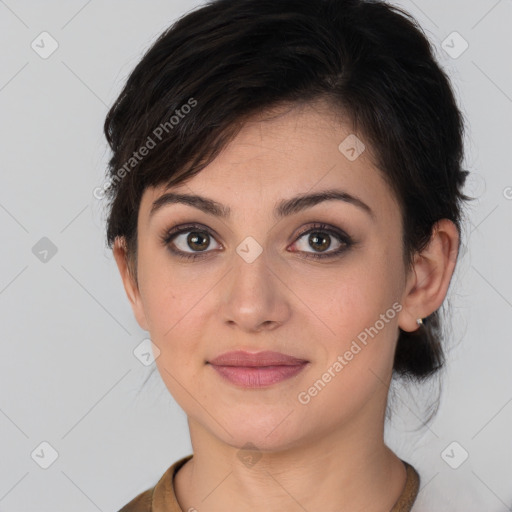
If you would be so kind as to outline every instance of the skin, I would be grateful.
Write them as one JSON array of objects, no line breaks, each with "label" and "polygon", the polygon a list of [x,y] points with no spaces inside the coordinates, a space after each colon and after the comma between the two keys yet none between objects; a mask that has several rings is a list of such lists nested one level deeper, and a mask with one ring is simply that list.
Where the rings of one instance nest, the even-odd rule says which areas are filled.
[{"label": "skin", "polygon": [[[348,160],[337,147],[351,133],[350,126],[333,117],[326,104],[316,103],[285,110],[269,118],[253,118],[210,165],[183,185],[172,187],[172,192],[203,195],[231,208],[231,218],[221,219],[184,204],[168,204],[149,217],[150,205],[166,191],[163,187],[145,189],[138,219],[138,287],[131,274],[122,239],[115,242],[114,255],[136,319],[161,352],[155,363],[169,391],[187,414],[194,456],[175,477],[176,495],[183,511],[193,507],[202,512],[226,510],[251,511],[389,511],[400,495],[407,477],[400,459],[384,444],[384,416],[398,332],[418,329],[416,321],[439,309],[446,295],[457,258],[458,232],[452,221],[440,220],[428,247],[415,258],[414,268],[407,272],[402,259],[402,221],[397,201],[372,161],[369,146],[355,161]],[[242,389],[224,380],[205,361],[231,349],[280,351],[309,361],[308,366],[295,377],[263,389]],[[403,307],[308,404],[299,403],[298,394],[309,389],[365,329],[373,325],[396,302]],[[213,237],[206,235],[206,258],[189,261],[175,257],[159,238],[172,227],[192,222],[215,231]],[[282,199],[332,188],[342,189],[364,201],[373,211],[374,217],[351,203],[330,200],[276,221],[273,215],[274,205]],[[355,243],[338,256],[324,260],[308,259],[304,256],[321,253],[322,242],[308,242],[308,228],[319,222],[346,232]],[[235,250],[247,236],[252,236],[264,251],[249,264]],[[186,241],[191,230],[173,241],[176,247],[189,253],[202,252]],[[247,452],[255,456],[253,465],[243,463],[239,454],[248,441],[257,448]],[[331,244],[325,252],[333,252],[344,243],[320,230]]]}]

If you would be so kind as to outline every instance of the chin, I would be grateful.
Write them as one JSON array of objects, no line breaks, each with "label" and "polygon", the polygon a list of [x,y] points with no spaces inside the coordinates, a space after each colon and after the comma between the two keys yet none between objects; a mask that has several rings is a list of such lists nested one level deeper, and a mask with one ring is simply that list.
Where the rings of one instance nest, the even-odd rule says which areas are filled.
[{"label": "chin", "polygon": [[295,413],[290,414],[290,409],[277,409],[272,412],[263,412],[261,407],[251,413],[237,413],[231,418],[225,418],[223,424],[231,436],[216,424],[215,429],[215,434],[220,437],[222,441],[236,448],[241,449],[250,444],[261,451],[278,451],[285,450],[299,443],[304,434]]}]

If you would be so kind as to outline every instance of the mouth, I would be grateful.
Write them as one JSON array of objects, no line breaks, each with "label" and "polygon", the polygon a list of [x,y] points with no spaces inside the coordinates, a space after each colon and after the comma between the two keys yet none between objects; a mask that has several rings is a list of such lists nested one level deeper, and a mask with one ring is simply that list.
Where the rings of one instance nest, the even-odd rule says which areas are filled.
[{"label": "mouth", "polygon": [[231,383],[244,388],[258,388],[270,386],[291,378],[300,373],[309,363],[309,361],[277,352],[268,351],[253,353],[242,351],[234,351],[222,354],[207,362],[221,377]]}]

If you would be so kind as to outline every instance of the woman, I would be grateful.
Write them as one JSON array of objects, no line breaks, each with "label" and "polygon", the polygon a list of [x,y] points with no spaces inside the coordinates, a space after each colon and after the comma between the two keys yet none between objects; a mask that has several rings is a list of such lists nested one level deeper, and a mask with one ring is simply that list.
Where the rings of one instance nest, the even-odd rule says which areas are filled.
[{"label": "woman", "polygon": [[463,188],[467,172],[461,169],[463,122],[447,77],[435,61],[429,42],[411,16],[385,3],[356,0],[216,0],[185,16],[161,35],[137,65],[107,117],[104,130],[113,153],[105,188],[110,200],[107,234],[138,324],[151,335],[158,371],[173,397],[187,414],[193,453],[173,463],[154,487],[138,494],[121,511],[242,511],[321,510],[383,512],[412,511],[421,481],[416,469],[386,446],[383,437],[388,390],[392,378],[427,379],[444,364],[439,313],[455,268],[460,242]]}]

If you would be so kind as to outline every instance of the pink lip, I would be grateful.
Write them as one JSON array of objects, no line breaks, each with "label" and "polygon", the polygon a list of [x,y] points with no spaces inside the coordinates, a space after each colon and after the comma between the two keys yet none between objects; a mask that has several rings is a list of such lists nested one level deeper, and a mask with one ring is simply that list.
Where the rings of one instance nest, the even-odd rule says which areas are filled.
[{"label": "pink lip", "polygon": [[305,360],[274,351],[264,351],[253,353],[240,350],[224,353],[209,361],[208,362],[213,365],[254,367],[269,366],[286,366],[295,365],[306,362]]},{"label": "pink lip", "polygon": [[234,384],[248,388],[255,388],[268,386],[282,381],[292,377],[302,371],[308,363],[308,361],[284,354],[271,351],[266,351],[255,353],[251,353],[243,351],[235,351],[222,354],[208,362],[221,376]]}]

